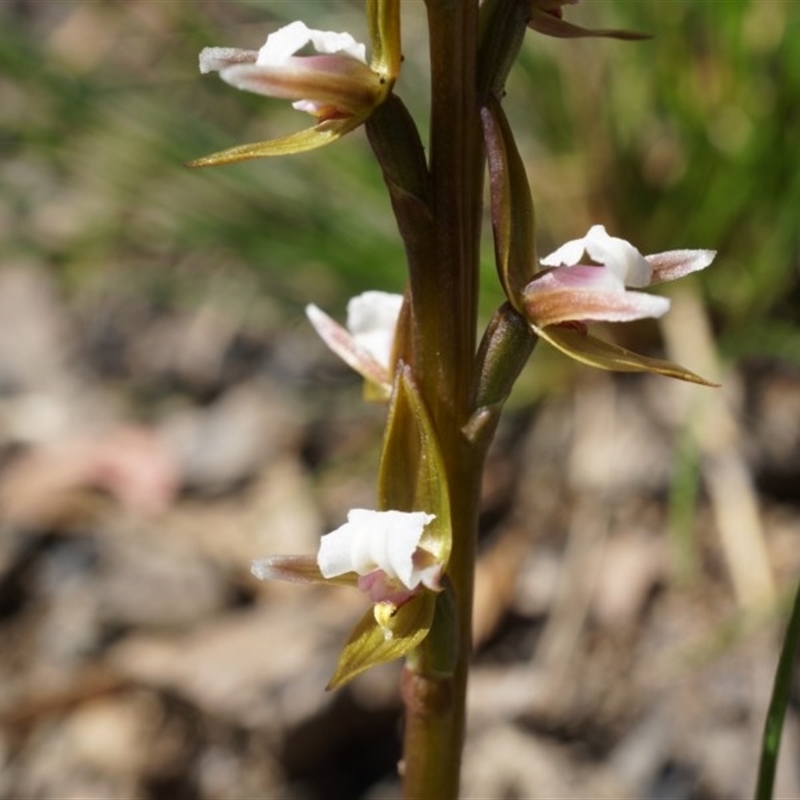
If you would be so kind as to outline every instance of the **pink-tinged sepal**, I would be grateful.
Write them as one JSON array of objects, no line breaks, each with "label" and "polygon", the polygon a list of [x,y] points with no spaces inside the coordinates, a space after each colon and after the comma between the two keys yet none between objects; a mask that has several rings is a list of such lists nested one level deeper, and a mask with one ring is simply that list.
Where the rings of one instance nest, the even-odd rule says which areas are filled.
[{"label": "pink-tinged sepal", "polygon": [[358,575],[344,575],[333,577],[324,577],[317,562],[317,557],[312,555],[274,555],[265,558],[253,561],[251,565],[251,573],[260,580],[278,580],[296,583],[325,584],[353,586],[358,586]]},{"label": "pink-tinged sepal", "polygon": [[321,121],[328,119],[342,119],[360,115],[374,107],[382,92],[380,78],[366,65],[348,56],[321,55],[289,58],[280,66],[264,66],[257,63],[238,63],[220,70],[220,77],[235,88],[279,99],[292,100],[295,108],[311,114]]},{"label": "pink-tinged sepal", "polygon": [[255,64],[259,51],[227,47],[205,47],[199,55],[199,69],[202,75],[212,72],[220,72],[227,68],[243,64]]},{"label": "pink-tinged sepal", "polygon": [[367,399],[387,400],[391,393],[393,375],[397,357],[397,341],[398,327],[404,302],[402,296],[383,292],[370,291],[352,298],[348,303],[346,328],[342,326],[313,304],[307,306],[306,313],[309,320],[326,345],[348,365],[364,378],[368,385]]},{"label": "pink-tinged sepal", "polygon": [[716,255],[716,251],[712,250],[698,249],[694,250],[686,249],[663,252],[645,256],[652,270],[651,283],[659,283],[674,280],[684,276],[704,269],[712,263]]},{"label": "pink-tinged sepal", "polygon": [[653,38],[649,35],[633,31],[614,29],[591,30],[568,22],[562,18],[562,6],[566,4],[574,4],[578,0],[529,0],[530,14],[528,25],[531,29],[552,37],[569,39],[574,38],[596,37],[611,38],[632,41]]},{"label": "pink-tinged sepal", "polygon": [[357,585],[360,590],[369,596],[373,603],[389,603],[398,607],[415,595],[416,591],[397,587],[397,582],[389,578],[383,570],[377,569],[367,574],[359,576]]},{"label": "pink-tinged sepal", "polygon": [[524,288],[535,274],[536,264],[534,209],[524,165],[503,109],[497,99],[490,95],[481,113],[490,180],[492,221],[495,247],[495,258],[499,277],[506,295],[513,308],[521,312],[521,296]]},{"label": "pink-tinged sepal", "polygon": [[618,277],[604,267],[586,266],[575,266],[570,268],[552,269],[542,273],[529,283],[523,294],[523,303],[526,315],[540,327],[575,321],[584,322],[595,321],[622,322],[651,317],[660,317],[668,311],[670,304],[668,298],[627,290]]}]

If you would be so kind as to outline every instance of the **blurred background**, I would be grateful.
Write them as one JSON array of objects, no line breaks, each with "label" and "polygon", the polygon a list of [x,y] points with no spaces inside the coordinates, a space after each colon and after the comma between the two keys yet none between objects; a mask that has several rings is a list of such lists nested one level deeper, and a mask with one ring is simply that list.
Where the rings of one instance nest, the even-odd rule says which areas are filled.
[{"label": "blurred background", "polygon": [[[258,583],[248,575],[251,558],[312,551],[352,506],[372,506],[384,409],[362,403],[360,381],[318,343],[302,312],[309,301],[342,319],[347,298],[366,289],[403,290],[403,256],[383,186],[361,130],[316,153],[192,172],[182,164],[212,151],[297,130],[309,122],[286,104],[241,92],[197,71],[197,53],[206,45],[258,48],[271,30],[301,15],[309,26],[366,36],[361,0],[5,1],[0,8],[0,798],[396,798],[400,719],[396,664],[369,672],[335,695],[323,692],[340,647],[365,605],[357,592]],[[800,568],[800,99],[800,4],[792,1],[590,0],[564,10],[567,19],[590,28],[627,28],[654,34],[651,41],[552,40],[530,31],[504,100],[530,174],[542,254],[600,222],[647,253],[687,247],[719,250],[709,271],[668,288],[674,308],[662,323],[610,327],[599,334],[644,353],[667,356],[723,385],[712,391],[641,376],[608,376],[576,365],[541,345],[511,399],[486,475],[464,795],[476,798],[730,798],[751,796],[761,729],[787,605]],[[424,3],[404,0],[404,68],[397,89],[425,131],[427,102]],[[778,795],[800,797],[798,720],[791,710],[779,774]],[[502,302],[486,234],[482,299],[484,319]]]}]

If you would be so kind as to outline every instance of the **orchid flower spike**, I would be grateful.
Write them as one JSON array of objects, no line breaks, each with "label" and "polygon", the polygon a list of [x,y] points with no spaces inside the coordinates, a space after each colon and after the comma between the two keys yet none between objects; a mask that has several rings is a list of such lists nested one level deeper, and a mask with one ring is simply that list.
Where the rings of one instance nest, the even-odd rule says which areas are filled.
[{"label": "orchid flower spike", "polygon": [[652,284],[676,279],[709,266],[717,253],[711,250],[676,250],[645,256],[627,241],[609,235],[602,225],[594,225],[583,238],[567,242],[540,262],[545,268],[525,288],[522,294],[522,307],[529,322],[539,335],[572,357],[603,369],[653,372],[701,383],[708,383],[687,370],[670,363],[646,358],[585,335],[585,323],[598,321],[621,322],[663,316],[670,307],[669,299],[629,289],[646,287]]},{"label": "orchid flower spike", "polygon": [[387,398],[391,390],[396,358],[395,343],[398,321],[403,304],[402,295],[376,291],[368,291],[350,299],[348,303],[346,328],[341,326],[314,304],[307,305],[306,313],[312,325],[328,347],[366,380],[380,398]]},{"label": "orchid flower spike", "polygon": [[295,109],[311,114],[317,121],[313,127],[278,139],[243,145],[190,162],[190,166],[211,166],[255,158],[302,152],[330,143],[361,125],[390,94],[399,69],[399,0],[373,0],[370,6],[377,6],[370,16],[374,55],[368,65],[365,45],[357,42],[349,33],[314,30],[297,20],[269,35],[264,45],[258,51],[224,47],[208,47],[199,54],[200,73],[218,72],[223,80],[237,88],[275,98],[291,100]]}]

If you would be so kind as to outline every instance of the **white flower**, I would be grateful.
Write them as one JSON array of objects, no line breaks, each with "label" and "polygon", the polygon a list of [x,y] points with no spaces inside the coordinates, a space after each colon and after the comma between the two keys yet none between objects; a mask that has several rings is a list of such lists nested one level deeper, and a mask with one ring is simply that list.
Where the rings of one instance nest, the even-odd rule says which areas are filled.
[{"label": "white flower", "polygon": [[659,317],[668,311],[670,303],[667,298],[629,290],[625,287],[646,287],[655,283],[672,280],[705,268],[713,261],[716,252],[709,250],[679,250],[644,256],[630,242],[608,235],[603,225],[594,225],[583,238],[567,242],[541,261],[541,265],[552,268],[538,274],[523,291],[523,302],[528,318],[539,328],[569,322],[606,321],[613,322],[629,321],[649,317]]},{"label": "white flower", "polygon": [[436,602],[434,594],[444,590],[439,582],[449,554],[449,531],[441,531],[441,519],[426,532],[426,527],[436,519],[436,515],[423,512],[379,511],[353,508],[348,514],[347,523],[322,537],[317,555],[273,556],[252,562],[251,573],[259,579],[355,586],[368,595],[374,604],[370,614],[356,626],[343,652],[330,686],[340,685],[368,667],[406,655],[427,636],[433,620]]},{"label": "white flower", "polygon": [[362,589],[369,592],[376,601],[391,599],[393,593],[412,594],[422,584],[433,590],[439,590],[438,581],[442,565],[431,562],[431,555],[421,545],[425,526],[435,519],[435,515],[422,512],[380,511],[353,509],[348,514],[347,523],[322,537],[317,561],[322,577],[331,578],[353,572],[365,578],[360,584]]},{"label": "white flower", "polygon": [[348,302],[346,328],[341,326],[315,305],[311,304],[306,307],[307,317],[327,346],[370,383],[379,388],[383,396],[388,396],[391,387],[395,364],[393,360],[394,346],[398,321],[404,298],[400,295],[377,291],[368,291],[352,298]]},{"label": "white flower", "polygon": [[[363,114],[374,108],[383,92],[381,77],[367,65],[365,45],[357,42],[350,34],[310,29],[302,22],[296,21],[270,34],[265,43],[258,51],[224,47],[206,47],[199,56],[200,73],[218,71],[221,78],[237,88],[272,97],[294,100],[293,107],[311,114],[322,120],[343,119]],[[309,46],[315,51],[308,55],[297,55]]]},{"label": "white flower", "polygon": [[349,33],[315,30],[298,21],[289,24],[271,34],[259,50],[224,47],[208,47],[201,52],[199,62],[201,73],[218,72],[223,80],[239,89],[293,102],[294,108],[312,115],[316,121],[311,127],[269,140],[238,145],[189,162],[189,166],[206,167],[304,152],[328,145],[361,126],[390,95],[399,72],[402,58],[400,38],[400,0],[368,0],[367,7],[368,26],[371,33],[371,61],[367,63],[366,46],[356,41]]}]

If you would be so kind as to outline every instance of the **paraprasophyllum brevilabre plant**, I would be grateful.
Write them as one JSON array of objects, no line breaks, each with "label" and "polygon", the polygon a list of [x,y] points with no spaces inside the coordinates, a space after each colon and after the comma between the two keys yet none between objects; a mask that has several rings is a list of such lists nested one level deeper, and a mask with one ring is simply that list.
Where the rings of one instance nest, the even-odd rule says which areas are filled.
[{"label": "paraprasophyllum brevilabre plant", "polygon": [[[316,120],[310,128],[273,140],[242,145],[192,162],[197,167],[300,152],[325,145],[363,126],[383,174],[407,257],[408,287],[404,297],[371,290],[351,300],[344,327],[312,304],[307,309],[309,320],[329,347],[365,378],[365,397],[389,403],[378,481],[376,509],[352,509],[342,526],[322,537],[318,554],[270,556],[252,565],[259,578],[349,585],[363,592],[368,609],[344,646],[329,687],[338,687],[371,666],[405,656],[401,690],[405,705],[403,779],[406,798],[453,798],[457,796],[470,639],[472,595],[480,479],[485,456],[505,400],[539,338],[574,358],[601,369],[648,372],[705,384],[704,380],[680,366],[625,350],[588,334],[591,322],[621,322],[666,314],[669,300],[640,290],[707,267],[715,257],[711,250],[676,250],[648,256],[599,225],[540,260],[536,256],[533,205],[524,165],[501,103],[505,82],[527,30],[556,37],[601,36],[623,39],[648,38],[628,31],[583,29],[563,19],[563,0],[426,0],[431,60],[430,138],[426,152],[414,121],[393,89],[401,65],[400,0],[365,0],[370,52],[349,34],[315,30],[298,21],[270,33],[260,50],[208,47],[200,55],[201,72],[214,72],[237,88],[289,101]],[[477,340],[478,262],[484,176],[488,168],[497,271],[507,299]]]}]

